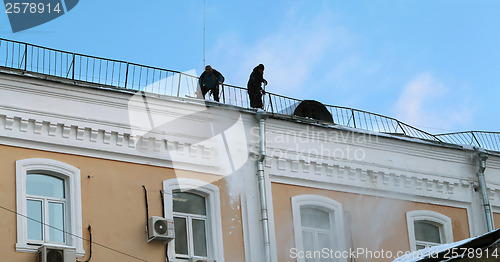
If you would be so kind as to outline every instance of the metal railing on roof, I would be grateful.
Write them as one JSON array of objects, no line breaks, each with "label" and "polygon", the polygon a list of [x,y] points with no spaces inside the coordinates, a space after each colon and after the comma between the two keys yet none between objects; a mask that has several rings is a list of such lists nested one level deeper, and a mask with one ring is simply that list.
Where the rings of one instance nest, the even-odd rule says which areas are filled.
[{"label": "metal railing on roof", "polygon": [[122,61],[68,52],[26,43],[3,39],[0,38],[0,66],[23,70],[27,72],[31,72],[69,79],[84,82],[129,90],[142,91],[172,96],[178,96],[195,92],[198,78],[181,72],[153,67]]},{"label": "metal railing on roof", "polygon": [[500,132],[475,131],[468,131],[464,132],[449,133],[436,135],[439,138],[444,142],[455,144],[464,145],[468,145],[480,147],[490,151],[500,152]]},{"label": "metal railing on roof", "polygon": [[[0,67],[14,69],[68,79],[126,90],[147,92],[155,94],[179,97],[195,97],[198,86],[198,77],[181,72],[116,60],[63,51],[26,43],[4,39],[0,38]],[[468,144],[463,141],[469,141],[489,150],[500,151],[498,144],[499,134],[490,132],[468,132],[449,134],[433,135],[417,128],[413,127],[393,118],[356,109],[338,106],[325,105],[332,116],[334,124],[376,132],[410,137],[439,142],[445,142],[457,144]],[[296,99],[268,92],[264,95],[265,110],[277,116],[290,116],[300,118],[294,115],[294,110],[302,100]],[[221,87],[221,97],[223,103],[243,108],[250,108],[249,101],[246,88],[225,84]]]},{"label": "metal railing on roof", "polygon": [[[383,133],[413,137],[428,140],[440,142],[438,138],[431,134],[406,124],[396,119],[389,117],[369,112],[346,107],[327,105],[325,106],[332,116],[334,123],[343,126],[366,130],[379,133]],[[270,101],[266,105],[266,111],[272,112],[274,114],[293,115],[296,107],[303,100],[300,100],[284,96],[271,93],[266,93],[266,101]]]}]

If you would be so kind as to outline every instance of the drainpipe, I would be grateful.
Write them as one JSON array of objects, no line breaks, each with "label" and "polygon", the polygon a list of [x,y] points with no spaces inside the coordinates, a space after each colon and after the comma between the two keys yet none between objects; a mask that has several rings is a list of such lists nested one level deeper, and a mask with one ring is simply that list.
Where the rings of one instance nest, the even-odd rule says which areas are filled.
[{"label": "drainpipe", "polygon": [[487,228],[488,232],[490,232],[494,230],[494,223],[493,221],[491,207],[489,201],[489,197],[487,191],[485,178],[484,173],[485,168],[486,170],[486,161],[488,157],[485,153],[481,152],[479,152],[477,156],[478,158],[479,163],[478,178],[481,196],[482,196],[482,200],[486,219]]},{"label": "drainpipe", "polygon": [[265,262],[271,262],[270,236],[269,223],[268,217],[267,198],[265,182],[264,171],[264,161],[266,156],[265,143],[265,121],[267,117],[266,112],[261,110],[257,110],[256,116],[259,121],[259,155],[257,163],[257,170],[258,182],[260,194],[260,199],[263,231],[264,241],[265,258]]}]

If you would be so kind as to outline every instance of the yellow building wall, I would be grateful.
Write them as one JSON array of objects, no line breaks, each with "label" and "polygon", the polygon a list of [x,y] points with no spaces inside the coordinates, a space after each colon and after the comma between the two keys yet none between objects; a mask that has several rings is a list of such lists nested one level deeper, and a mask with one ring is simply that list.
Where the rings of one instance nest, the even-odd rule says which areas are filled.
[{"label": "yellow building wall", "polygon": [[[295,247],[294,231],[293,227],[291,198],[298,195],[311,194],[328,197],[342,204],[344,213],[349,212],[351,217],[351,230],[346,226],[350,223],[344,215],[344,223],[346,227],[346,238],[347,248],[365,248],[371,251],[391,251],[394,255],[399,251],[410,251],[406,212],[414,210],[428,210],[438,212],[451,218],[453,231],[454,241],[461,240],[470,237],[467,213],[466,209],[405,201],[348,193],[275,183],[272,184],[275,226],[278,250],[278,262],[285,262],[297,261],[291,257],[290,250]],[[360,257],[355,261],[391,261],[396,258],[367,259]],[[352,245],[349,241],[352,231]]]},{"label": "yellow building wall", "polygon": [[[93,241],[100,244],[147,261],[165,261],[165,245],[161,242],[146,243],[146,217],[144,193],[142,184],[148,189],[149,209],[149,216],[163,216],[160,191],[165,180],[177,177],[193,178],[206,181],[209,175],[179,170],[175,173],[173,169],[86,157],[5,146],[0,146],[0,205],[11,210],[16,210],[16,175],[15,164],[17,160],[32,158],[47,158],[67,163],[80,169],[81,173],[81,180],[83,227],[83,236],[86,240],[90,237],[86,227],[91,224]],[[213,184],[219,187],[221,198],[221,210],[224,244],[224,253],[226,261],[244,261],[244,251],[241,219],[232,219],[236,217],[241,218],[240,199],[231,198],[231,192],[225,180],[219,180]],[[0,208],[0,261],[17,262],[31,262],[36,261],[36,254],[16,252],[15,245],[17,240],[16,223],[16,215]],[[92,261],[141,261],[94,244],[92,248]],[[89,243],[84,241],[86,256],[78,260],[83,260],[88,257]]]},{"label": "yellow building wall", "polygon": [[496,229],[500,228],[500,213],[493,213],[494,224]]}]

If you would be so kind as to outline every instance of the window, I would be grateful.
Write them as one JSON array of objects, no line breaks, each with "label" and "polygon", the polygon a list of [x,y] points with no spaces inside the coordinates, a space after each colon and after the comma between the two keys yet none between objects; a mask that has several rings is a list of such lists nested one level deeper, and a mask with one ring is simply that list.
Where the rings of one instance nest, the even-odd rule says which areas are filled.
[{"label": "window", "polygon": [[17,215],[17,239],[16,250],[23,252],[36,252],[39,246],[48,243],[72,247],[76,248],[77,253],[80,257],[84,255],[82,236],[81,200],[80,179],[80,172],[77,168],[55,160],[35,158],[16,161],[16,168],[17,212],[21,215]]},{"label": "window", "polygon": [[173,210],[176,240],[175,245],[175,251],[177,256],[187,258],[196,256],[197,257],[207,257],[206,228],[206,222],[207,218],[205,197],[193,193],[173,192]]},{"label": "window", "polygon": [[408,229],[410,244],[410,249],[413,251],[446,243],[450,243],[453,242],[452,226],[450,218],[446,216],[436,212],[424,210],[416,210],[414,211],[407,212],[407,217]]},{"label": "window", "polygon": [[164,180],[165,206],[165,210],[166,218],[170,218],[174,220],[175,232],[175,239],[169,243],[169,257],[177,259],[173,261],[186,261],[192,257],[214,259],[218,261],[224,261],[222,241],[222,225],[220,215],[220,197],[218,187],[199,180],[183,178]]},{"label": "window", "polygon": [[64,184],[66,182],[60,178],[48,175],[33,173],[28,173],[26,180],[26,190],[27,212],[28,219],[27,222],[27,237],[28,241],[33,243],[38,242],[48,242],[65,244],[65,236],[64,232],[66,231],[65,224],[66,215],[65,214],[66,204]]},{"label": "window", "polygon": [[[328,253],[338,251],[342,251],[346,250],[345,235],[343,224],[343,213],[341,204],[329,198],[315,195],[300,195],[292,197],[292,207],[294,228],[295,240],[297,251],[303,251],[310,254],[310,256],[298,257],[298,262],[313,262],[332,261],[332,258],[322,257],[321,252],[327,247]],[[345,259],[337,258],[339,259],[334,261],[345,261]]]}]

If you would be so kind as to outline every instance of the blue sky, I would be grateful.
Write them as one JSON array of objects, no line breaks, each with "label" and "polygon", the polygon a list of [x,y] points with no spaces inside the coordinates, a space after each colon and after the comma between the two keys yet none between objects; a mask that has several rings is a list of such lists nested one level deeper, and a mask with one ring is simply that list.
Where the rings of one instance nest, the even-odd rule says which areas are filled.
[{"label": "blue sky", "polygon": [[[260,63],[266,64],[265,77],[269,82],[268,91],[302,99],[314,99],[327,104],[351,107],[394,117],[413,126],[435,133],[472,130],[500,131],[498,100],[500,93],[500,1],[424,0],[385,1],[381,0],[349,1],[332,0],[242,1],[206,0],[206,62],[224,74],[227,83],[245,87],[252,68]],[[69,51],[122,60],[180,71],[196,70],[200,74],[203,68],[203,0],[94,1],[83,0],[67,14],[40,26],[13,34],[4,8],[0,17],[0,31],[1,37]]]}]

